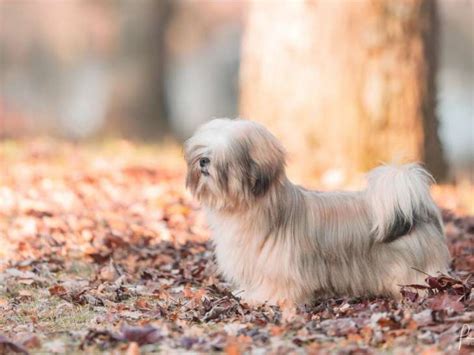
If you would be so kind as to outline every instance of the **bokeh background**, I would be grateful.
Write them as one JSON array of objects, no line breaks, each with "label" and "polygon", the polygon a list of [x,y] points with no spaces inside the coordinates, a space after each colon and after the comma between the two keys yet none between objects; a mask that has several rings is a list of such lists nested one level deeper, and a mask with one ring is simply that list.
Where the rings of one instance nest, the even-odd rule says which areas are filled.
[{"label": "bokeh background", "polygon": [[[376,2],[351,0],[294,2],[282,0],[271,2],[180,0],[0,0],[0,136],[2,140],[47,136],[76,141],[118,138],[159,143],[171,136],[179,142],[189,136],[198,125],[213,117],[235,117],[240,115],[264,122],[282,139],[300,166],[330,182],[345,180],[348,161],[340,157],[346,155],[353,161],[364,153],[374,157],[354,168],[370,168],[375,162],[397,158],[398,146],[410,145],[417,126],[405,122],[405,101],[395,103],[400,128],[391,116],[376,127],[363,124],[367,110],[354,112],[355,103],[341,93],[359,91],[350,84],[357,81],[365,83],[380,61],[390,68],[383,77],[396,77],[409,97],[431,95],[421,109],[407,115],[407,120],[431,120],[431,128],[414,136],[416,146],[423,146],[421,140],[440,140],[442,149],[434,152],[444,163],[435,174],[451,181],[472,180],[474,161],[474,0],[422,0],[380,1],[380,8],[370,7]],[[395,81],[373,80],[362,88],[370,103],[389,106],[391,93],[382,87]],[[356,37],[359,30],[376,45],[365,53],[358,50],[365,44]],[[421,50],[416,61],[403,60],[411,56],[418,46],[433,49],[431,54]],[[424,160],[427,152],[414,147],[408,158]],[[409,78],[402,73],[419,64],[422,75]],[[355,137],[360,140],[363,151],[351,149],[348,143]],[[384,129],[396,133],[396,143],[379,133]],[[382,136],[382,143],[363,145],[375,136]],[[313,102],[328,102],[331,107],[323,109]],[[397,41],[401,44],[394,50],[385,51]],[[388,92],[388,98],[381,98],[380,91]],[[417,82],[406,87],[403,83],[408,80]],[[360,72],[357,62],[368,69]],[[315,168],[305,164],[313,159]],[[335,86],[344,76],[344,85]],[[353,54],[359,56],[359,61],[351,60]],[[427,84],[430,88],[428,95],[423,91]],[[385,144],[395,148],[385,152]]]}]

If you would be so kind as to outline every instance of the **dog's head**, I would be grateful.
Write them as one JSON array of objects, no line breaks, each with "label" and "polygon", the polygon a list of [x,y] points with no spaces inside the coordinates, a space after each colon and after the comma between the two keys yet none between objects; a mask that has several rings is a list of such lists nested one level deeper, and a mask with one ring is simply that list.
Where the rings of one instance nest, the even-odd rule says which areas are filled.
[{"label": "dog's head", "polygon": [[196,132],[185,144],[185,157],[188,168],[186,185],[200,202],[206,206],[214,209],[232,211],[247,207],[266,194],[272,186],[282,180],[284,174],[285,156],[283,148],[274,136],[263,126],[255,122],[245,120],[215,119],[200,127]]}]

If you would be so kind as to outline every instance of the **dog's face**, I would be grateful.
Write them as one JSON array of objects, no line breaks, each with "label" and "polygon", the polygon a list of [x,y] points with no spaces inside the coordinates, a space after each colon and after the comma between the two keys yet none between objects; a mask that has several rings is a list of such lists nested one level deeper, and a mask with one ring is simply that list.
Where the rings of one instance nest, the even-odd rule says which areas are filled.
[{"label": "dog's face", "polygon": [[285,154],[283,149],[276,139],[265,127],[252,121],[223,119],[215,119],[201,126],[196,132],[185,144],[185,157],[188,168],[186,185],[200,202],[210,208],[219,210],[234,211],[247,207],[266,194],[273,184],[277,183],[284,175]]}]

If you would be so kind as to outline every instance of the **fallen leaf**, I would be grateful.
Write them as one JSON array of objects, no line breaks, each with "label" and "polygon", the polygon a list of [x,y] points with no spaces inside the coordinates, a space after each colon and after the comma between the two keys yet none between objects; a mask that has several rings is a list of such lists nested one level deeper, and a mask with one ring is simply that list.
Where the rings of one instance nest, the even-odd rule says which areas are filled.
[{"label": "fallen leaf", "polygon": [[59,296],[63,296],[67,294],[67,290],[62,286],[57,284],[55,285],[54,285],[48,289],[50,294],[52,295]]},{"label": "fallen leaf", "polygon": [[444,293],[440,293],[433,298],[428,301],[428,305],[432,310],[441,311],[447,310],[453,312],[461,312],[464,310],[464,306],[459,300],[459,296],[455,296]]},{"label": "fallen leaf", "polygon": [[142,327],[132,327],[124,324],[121,328],[120,333],[124,339],[129,341],[134,342],[141,346],[145,344],[153,344],[158,342],[162,339],[162,335],[159,329],[150,325]]},{"label": "fallen leaf", "polygon": [[5,354],[13,352],[14,353],[28,354],[28,352],[26,348],[21,345],[14,342],[2,335],[0,335],[0,353]]},{"label": "fallen leaf", "polygon": [[139,345],[135,342],[131,342],[127,348],[126,353],[126,355],[140,355],[140,349]]}]

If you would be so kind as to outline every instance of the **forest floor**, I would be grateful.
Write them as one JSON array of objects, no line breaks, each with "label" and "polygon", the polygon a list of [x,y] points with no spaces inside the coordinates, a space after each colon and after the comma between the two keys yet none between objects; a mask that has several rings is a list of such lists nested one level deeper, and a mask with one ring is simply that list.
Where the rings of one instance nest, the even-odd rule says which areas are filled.
[{"label": "forest floor", "polygon": [[404,301],[399,303],[384,298],[333,298],[321,301],[312,306],[249,306],[229,291],[229,286],[217,274],[208,230],[201,212],[184,188],[184,166],[179,149],[136,145],[123,141],[99,145],[77,145],[44,140],[29,142],[0,142],[0,353],[19,352],[41,353],[122,352],[129,354],[158,351],[171,352],[226,352],[230,354],[258,350],[276,353],[366,353],[383,352],[431,354],[441,352],[474,351],[474,310],[471,292],[474,278],[469,279],[474,269],[473,240],[472,187],[441,186],[433,190],[437,202],[442,208],[453,263],[450,276],[430,275],[424,285],[403,289]]}]

